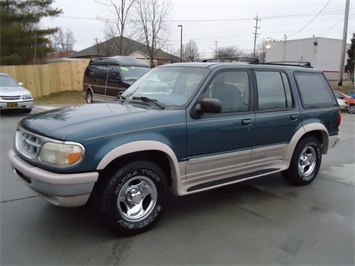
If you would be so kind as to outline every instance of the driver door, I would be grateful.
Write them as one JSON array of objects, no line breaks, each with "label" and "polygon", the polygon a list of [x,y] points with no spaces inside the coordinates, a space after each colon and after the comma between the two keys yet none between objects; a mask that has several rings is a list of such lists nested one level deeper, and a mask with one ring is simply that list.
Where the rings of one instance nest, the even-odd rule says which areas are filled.
[{"label": "driver door", "polygon": [[207,89],[204,93],[204,97],[216,98],[220,100],[222,105],[222,112],[218,114],[204,114],[200,119],[193,119],[188,116],[187,131],[187,150],[188,156],[187,160],[186,179],[198,179],[204,182],[212,181],[238,175],[247,165],[252,151],[255,116],[250,104],[251,95],[250,90],[250,73],[246,70],[244,71],[238,71],[218,72],[212,79]]}]

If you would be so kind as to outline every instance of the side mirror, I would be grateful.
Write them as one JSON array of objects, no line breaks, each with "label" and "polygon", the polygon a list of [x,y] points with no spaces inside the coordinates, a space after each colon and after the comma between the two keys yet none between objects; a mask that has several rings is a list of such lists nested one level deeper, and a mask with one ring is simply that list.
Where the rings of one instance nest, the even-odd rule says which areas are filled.
[{"label": "side mirror", "polygon": [[205,113],[221,113],[222,109],[222,107],[221,103],[218,99],[210,98],[204,98],[200,103],[196,105],[196,110],[197,112],[202,114]]}]

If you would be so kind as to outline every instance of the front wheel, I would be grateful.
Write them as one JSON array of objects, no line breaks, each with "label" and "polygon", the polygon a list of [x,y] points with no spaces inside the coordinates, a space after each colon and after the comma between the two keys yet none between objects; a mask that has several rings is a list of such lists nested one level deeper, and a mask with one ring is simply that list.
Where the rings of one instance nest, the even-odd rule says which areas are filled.
[{"label": "front wheel", "polygon": [[86,102],[89,103],[93,103],[93,95],[91,91],[92,90],[88,90],[86,94]]},{"label": "front wheel", "polygon": [[166,207],[168,195],[168,184],[166,176],[164,172],[160,167],[153,163],[148,161],[135,161],[127,164],[122,167],[109,178],[103,186],[102,195],[101,209],[103,213],[106,224],[114,231],[120,235],[125,236],[138,234],[149,230],[159,221]]},{"label": "front wheel", "polygon": [[283,177],[291,184],[300,186],[310,184],[316,177],[320,168],[322,157],[320,149],[320,142],[314,137],[310,136],[303,139],[297,145],[295,150],[288,170],[282,172]]},{"label": "front wheel", "polygon": [[348,108],[348,113],[353,114],[355,113],[355,105],[350,105]]}]

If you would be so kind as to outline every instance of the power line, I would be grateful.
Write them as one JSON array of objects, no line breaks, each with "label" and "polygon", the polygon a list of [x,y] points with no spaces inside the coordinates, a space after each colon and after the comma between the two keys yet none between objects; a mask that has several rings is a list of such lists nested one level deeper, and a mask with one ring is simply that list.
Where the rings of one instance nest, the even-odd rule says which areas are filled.
[{"label": "power line", "polygon": [[295,35],[300,32],[312,23],[322,12],[328,5],[331,1],[332,0],[329,0],[325,6],[318,12],[316,16],[303,27],[301,29],[294,33],[286,37],[290,37],[294,35]]},{"label": "power line", "polygon": [[[216,19],[198,19],[184,20],[177,19],[171,20],[167,20],[167,22],[174,23],[178,23],[182,22],[187,23],[214,22],[222,22],[235,21],[239,21],[252,20],[250,19],[252,18],[249,17],[245,18],[238,18]],[[294,14],[280,15],[276,15],[263,17],[264,21],[266,19],[273,19],[288,18],[292,17],[309,16],[313,16],[314,12],[311,12],[307,13],[300,13]],[[89,17],[71,16],[67,16],[63,15],[56,18],[74,19],[89,20],[98,20],[97,17]],[[323,12],[323,14],[334,15],[343,13],[343,10],[339,9],[335,9],[325,12]],[[328,5],[331,0],[329,0],[329,1],[326,5],[321,11],[317,13],[316,17],[313,18],[312,21],[318,16],[322,13],[323,9]]]},{"label": "power line", "polygon": [[330,27],[324,30],[318,34],[316,35],[319,36],[320,36],[326,33],[332,29],[344,20],[342,19],[340,20],[339,20],[334,24]]}]

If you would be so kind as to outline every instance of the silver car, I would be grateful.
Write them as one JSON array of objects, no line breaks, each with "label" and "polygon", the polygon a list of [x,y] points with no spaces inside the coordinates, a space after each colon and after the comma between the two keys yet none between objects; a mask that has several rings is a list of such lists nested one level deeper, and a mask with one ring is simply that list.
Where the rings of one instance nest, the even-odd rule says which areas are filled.
[{"label": "silver car", "polygon": [[17,83],[14,79],[7,74],[3,73],[0,73],[0,112],[3,110],[8,110],[12,109],[17,110],[21,110],[26,113],[30,113],[32,109],[33,105],[33,98],[31,93],[27,89],[23,88],[21,83]]}]

